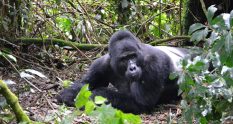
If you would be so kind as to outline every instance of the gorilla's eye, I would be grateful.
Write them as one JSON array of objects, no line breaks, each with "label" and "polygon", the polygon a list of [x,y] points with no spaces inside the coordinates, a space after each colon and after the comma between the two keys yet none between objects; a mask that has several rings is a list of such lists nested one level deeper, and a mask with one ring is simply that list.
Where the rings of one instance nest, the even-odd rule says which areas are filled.
[{"label": "gorilla's eye", "polygon": [[129,59],[133,59],[137,57],[136,53],[132,53],[134,54],[130,54],[126,57]]},{"label": "gorilla's eye", "polygon": [[129,62],[127,61],[129,60],[137,58],[137,55],[133,53],[134,54],[129,54],[121,57],[120,60],[120,62],[125,63]]}]

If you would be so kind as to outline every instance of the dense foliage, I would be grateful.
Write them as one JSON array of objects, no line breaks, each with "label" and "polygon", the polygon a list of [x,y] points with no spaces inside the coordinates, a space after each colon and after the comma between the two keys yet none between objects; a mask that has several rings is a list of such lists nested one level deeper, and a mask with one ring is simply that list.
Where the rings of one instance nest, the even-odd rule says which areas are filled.
[{"label": "dense foliage", "polygon": [[67,110],[68,111],[66,108],[62,108],[60,111],[60,115],[58,116],[54,116],[56,123],[71,123],[77,115],[85,114],[91,117],[91,123],[108,124],[139,124],[141,123],[141,119],[140,116],[131,114],[126,114],[119,110],[115,109],[110,105],[112,104],[106,104],[104,103],[108,100],[107,99],[100,96],[96,96],[93,101],[91,98],[92,92],[88,90],[88,85],[84,85],[78,94],[76,98],[75,106],[77,110],[67,114]]},{"label": "dense foliage", "polygon": [[[126,28],[137,33],[137,35],[145,41],[151,41],[159,38],[168,37],[179,34],[181,22],[181,6],[179,2],[181,0],[170,0],[162,1],[161,5],[159,1],[141,0],[133,0],[130,2],[126,0],[122,0],[118,1],[114,0],[100,0],[96,1],[88,0],[79,1],[73,0],[68,0],[64,1],[60,0],[45,0],[19,1],[8,4],[7,0],[3,5],[3,7],[0,11],[4,12],[0,15],[0,26],[2,27],[0,36],[2,36],[8,39],[13,37],[6,37],[10,35],[18,37],[22,36],[25,37],[57,38],[75,41],[85,43],[105,43],[113,32],[122,28]],[[7,13],[9,10],[10,14]]]},{"label": "dense foliage", "polygon": [[183,109],[183,121],[190,123],[196,122],[204,124],[211,123],[215,123],[226,122],[230,119],[232,119],[233,111],[233,104],[232,100],[233,94],[233,44],[232,36],[233,18],[233,10],[230,14],[224,13],[214,18],[214,13],[218,9],[211,5],[208,9],[206,16],[208,21],[208,25],[204,25],[199,23],[194,24],[190,27],[189,32],[192,36],[191,35],[191,40],[196,44],[200,42],[200,41],[204,41],[202,49],[194,50],[193,52],[199,55],[194,58],[189,57],[189,58],[183,60],[182,63],[183,70],[180,74],[179,82],[182,95],[184,99],[180,102]]}]

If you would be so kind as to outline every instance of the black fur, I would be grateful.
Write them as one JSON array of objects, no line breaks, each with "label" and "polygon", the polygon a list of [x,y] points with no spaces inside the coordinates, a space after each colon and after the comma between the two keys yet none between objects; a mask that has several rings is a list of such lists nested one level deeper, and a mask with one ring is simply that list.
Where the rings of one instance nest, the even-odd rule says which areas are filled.
[{"label": "black fur", "polygon": [[[175,70],[174,66],[170,57],[165,53],[159,49],[155,47],[141,43],[133,34],[128,31],[117,31],[110,39],[109,50],[109,54],[104,55],[93,62],[89,69],[87,73],[81,81],[76,83],[69,88],[64,90],[60,94],[57,98],[59,102],[63,102],[68,105],[73,105],[75,97],[80,89],[85,83],[89,83],[90,89],[93,93],[93,97],[99,95],[107,98],[112,105],[112,106],[122,110],[125,112],[140,113],[145,112],[149,112],[159,103],[169,101],[173,99],[177,98],[178,87],[175,80],[169,80],[169,74]],[[136,70],[129,69],[129,60],[132,60]],[[112,83],[117,89],[117,91],[112,89],[108,88],[109,83]],[[181,49],[182,53],[186,53],[186,49]],[[127,76],[131,74],[131,77]]]}]

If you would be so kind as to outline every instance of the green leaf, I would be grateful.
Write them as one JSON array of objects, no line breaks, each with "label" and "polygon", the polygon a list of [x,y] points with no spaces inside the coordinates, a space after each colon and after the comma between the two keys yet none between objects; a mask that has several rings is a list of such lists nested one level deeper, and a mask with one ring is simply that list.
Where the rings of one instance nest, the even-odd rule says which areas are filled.
[{"label": "green leaf", "polygon": [[230,25],[232,28],[233,24],[233,9],[230,13]]},{"label": "green leaf", "polygon": [[225,42],[225,48],[226,52],[230,54],[232,50],[232,46],[233,42],[232,38],[231,31],[229,31],[226,37]]},{"label": "green leaf", "polygon": [[95,106],[94,102],[92,101],[88,101],[85,105],[85,113],[88,114],[89,114],[94,110]]},{"label": "green leaf", "polygon": [[206,28],[202,30],[199,30],[193,33],[190,40],[193,41],[197,41],[195,42],[197,45],[198,42],[204,39],[205,39],[208,34],[208,28]]},{"label": "green leaf", "polygon": [[212,31],[210,36],[209,39],[208,37],[209,45],[212,45],[214,42],[215,41],[218,39],[219,39],[218,33],[217,33],[214,31]]},{"label": "green leaf", "polygon": [[205,117],[201,117],[200,122],[202,124],[208,124],[208,122],[206,118]]},{"label": "green leaf", "polygon": [[64,17],[57,17],[56,20],[57,24],[58,22],[58,27],[62,30],[66,32],[70,31],[71,29],[72,22],[70,18],[66,17],[62,16]]},{"label": "green leaf", "polygon": [[107,100],[107,99],[101,96],[95,96],[95,103],[98,104],[102,104],[106,102]]},{"label": "green leaf", "polygon": [[116,111],[111,105],[107,105],[103,104],[101,106],[96,108],[97,109],[90,114],[90,115],[98,119],[98,122],[101,124],[108,124],[114,120],[115,121],[116,121],[115,117]]},{"label": "green leaf", "polygon": [[122,120],[124,124],[141,124],[142,123],[141,120],[140,116],[129,113],[130,114],[123,113],[123,112],[119,110],[116,112],[116,116],[120,118],[122,119],[120,120]]},{"label": "green leaf", "polygon": [[230,29],[230,14],[226,13],[222,13],[224,14],[221,14],[223,21],[224,19],[224,24],[227,29]]},{"label": "green leaf", "polygon": [[172,72],[171,74],[170,72],[169,79],[172,80],[176,79],[179,75],[179,73],[177,72]]},{"label": "green leaf", "polygon": [[211,50],[213,53],[217,51],[220,51],[224,45],[224,43],[225,43],[223,38],[221,36],[221,38],[215,41],[214,45],[213,45]]},{"label": "green leaf", "polygon": [[211,22],[215,12],[217,11],[217,7],[216,9],[215,5],[212,5],[208,8],[207,13],[207,19],[209,23]]},{"label": "green leaf", "polygon": [[5,54],[7,58],[8,58],[14,61],[15,62],[17,62],[17,60],[14,56],[9,54]]},{"label": "green leaf", "polygon": [[190,35],[196,31],[206,27],[206,26],[200,23],[197,23],[193,24],[190,26],[188,34],[190,34]]},{"label": "green leaf", "polygon": [[76,99],[75,104],[76,108],[81,108],[82,107],[88,102],[89,98],[90,97],[92,93],[88,90],[88,86],[90,85],[87,84],[83,86],[80,91],[76,97]]},{"label": "green leaf", "polygon": [[62,81],[63,85],[64,88],[68,88],[72,83],[72,81],[68,80],[64,80]]}]

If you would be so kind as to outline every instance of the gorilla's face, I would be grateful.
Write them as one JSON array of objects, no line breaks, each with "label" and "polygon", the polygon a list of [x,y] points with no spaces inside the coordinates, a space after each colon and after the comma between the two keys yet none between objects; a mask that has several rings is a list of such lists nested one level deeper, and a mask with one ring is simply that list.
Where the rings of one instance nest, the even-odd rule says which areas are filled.
[{"label": "gorilla's face", "polygon": [[142,56],[140,50],[139,44],[136,42],[128,40],[124,40],[126,41],[121,41],[114,45],[112,49],[113,50],[111,54],[110,52],[111,58],[111,66],[116,73],[122,77],[123,77],[132,82],[140,80],[142,73],[142,66],[141,61]]}]

